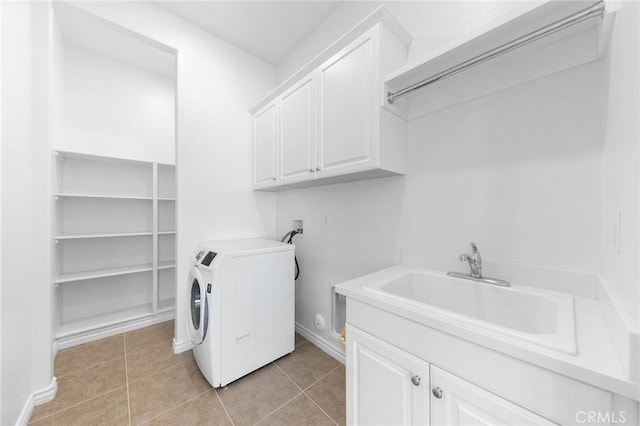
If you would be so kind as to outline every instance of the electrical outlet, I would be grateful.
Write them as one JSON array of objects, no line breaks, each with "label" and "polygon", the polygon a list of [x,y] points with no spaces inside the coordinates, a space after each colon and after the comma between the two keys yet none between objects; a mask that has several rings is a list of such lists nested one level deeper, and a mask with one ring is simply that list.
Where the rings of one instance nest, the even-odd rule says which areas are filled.
[{"label": "electrical outlet", "polygon": [[298,233],[299,234],[303,234],[303,220],[301,219],[295,219],[293,220],[292,221],[292,229],[296,230]]},{"label": "electrical outlet", "polygon": [[316,314],[314,321],[315,326],[318,330],[323,331],[326,327],[326,322],[324,318],[321,314]]}]

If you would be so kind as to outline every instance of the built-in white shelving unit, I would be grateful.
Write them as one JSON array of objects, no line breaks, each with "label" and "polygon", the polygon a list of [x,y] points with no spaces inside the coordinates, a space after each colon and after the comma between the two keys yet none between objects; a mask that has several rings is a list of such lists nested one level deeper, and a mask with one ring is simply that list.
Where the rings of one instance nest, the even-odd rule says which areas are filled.
[{"label": "built-in white shelving unit", "polygon": [[56,220],[54,236],[56,258],[53,282],[56,295],[56,337],[60,348],[145,323],[157,322],[172,317],[175,304],[175,169],[173,165],[58,151],[57,156],[57,187],[54,196],[56,207]]}]

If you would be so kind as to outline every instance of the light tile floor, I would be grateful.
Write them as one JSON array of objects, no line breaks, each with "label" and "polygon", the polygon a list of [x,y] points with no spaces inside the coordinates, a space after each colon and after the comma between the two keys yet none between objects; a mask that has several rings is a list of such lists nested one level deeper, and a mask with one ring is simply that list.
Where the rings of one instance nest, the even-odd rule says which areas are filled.
[{"label": "light tile floor", "polygon": [[213,389],[201,375],[190,351],[177,355],[172,353],[173,321],[164,323],[60,351],[55,362],[55,371],[58,381],[58,394],[53,401],[35,408],[30,423],[36,425],[136,425],[141,424],[164,425],[324,425],[345,424],[345,370],[343,366],[297,334],[295,353],[286,356],[220,389]]}]

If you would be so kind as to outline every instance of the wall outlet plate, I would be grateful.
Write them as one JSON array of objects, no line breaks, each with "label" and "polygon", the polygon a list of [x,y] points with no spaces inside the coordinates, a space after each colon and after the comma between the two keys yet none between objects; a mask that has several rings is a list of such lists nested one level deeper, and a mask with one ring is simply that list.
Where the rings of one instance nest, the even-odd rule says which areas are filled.
[{"label": "wall outlet plate", "polygon": [[303,234],[303,220],[301,219],[293,219],[292,222],[292,229],[298,231],[298,234]]}]

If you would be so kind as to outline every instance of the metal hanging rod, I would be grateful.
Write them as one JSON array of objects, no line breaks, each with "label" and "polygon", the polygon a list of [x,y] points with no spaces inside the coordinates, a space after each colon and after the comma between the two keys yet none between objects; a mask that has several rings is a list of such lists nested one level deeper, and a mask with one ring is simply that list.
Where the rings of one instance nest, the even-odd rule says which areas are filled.
[{"label": "metal hanging rod", "polygon": [[602,17],[605,11],[605,5],[604,0],[601,0],[584,9],[550,24],[504,44],[431,76],[400,90],[387,93],[387,100],[389,104],[393,104],[395,100],[424,87],[452,76],[463,71],[478,65],[542,38],[596,16]]}]

